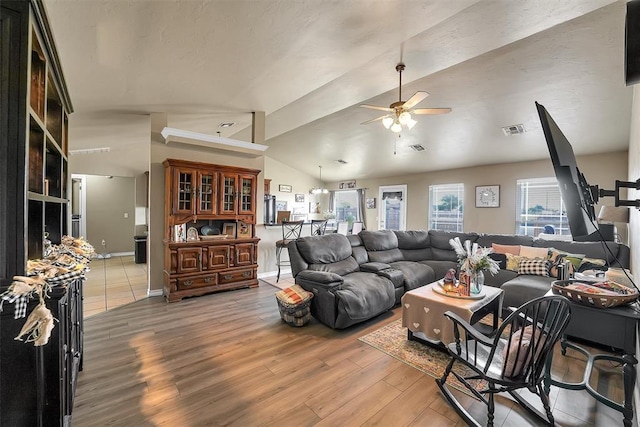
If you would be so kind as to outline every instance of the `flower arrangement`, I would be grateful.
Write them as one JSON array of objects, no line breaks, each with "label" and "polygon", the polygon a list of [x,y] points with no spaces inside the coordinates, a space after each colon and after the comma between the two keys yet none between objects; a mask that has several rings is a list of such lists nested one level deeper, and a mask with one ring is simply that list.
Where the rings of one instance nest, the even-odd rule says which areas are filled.
[{"label": "flower arrangement", "polygon": [[476,243],[471,244],[470,240],[466,240],[463,245],[458,236],[449,241],[457,255],[461,270],[465,270],[471,272],[476,272],[487,270],[493,275],[494,275],[500,270],[498,262],[490,258],[489,254],[493,252],[493,248],[487,248],[481,247]]}]

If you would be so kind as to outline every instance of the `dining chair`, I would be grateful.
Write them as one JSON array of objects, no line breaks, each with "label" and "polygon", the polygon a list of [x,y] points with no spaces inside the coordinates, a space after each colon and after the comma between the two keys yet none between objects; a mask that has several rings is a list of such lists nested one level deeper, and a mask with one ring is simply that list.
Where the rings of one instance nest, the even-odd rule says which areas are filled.
[{"label": "dining chair", "polygon": [[324,235],[326,231],[328,220],[324,219],[322,220],[311,220],[310,224],[311,234],[313,236],[320,235]]},{"label": "dining chair", "polygon": [[337,225],[337,233],[345,235],[349,234],[348,233],[348,222],[344,221],[340,221]]},{"label": "dining chair", "polygon": [[[569,299],[558,295],[547,295],[529,301],[513,311],[502,323],[497,330],[488,335],[483,334],[470,325],[462,318],[449,310],[443,314],[454,323],[455,341],[446,346],[451,359],[442,377],[436,381],[444,396],[468,425],[480,426],[461,405],[446,385],[447,378],[451,374],[477,398],[488,406],[487,426],[493,426],[495,405],[493,395],[506,391],[523,407],[543,422],[553,425],[554,419],[550,408],[548,396],[543,387],[545,376],[545,362],[552,352],[555,344],[560,339],[570,320],[571,314]],[[515,390],[526,389],[539,396],[546,413],[546,418],[528,402],[521,397]],[[455,363],[461,364],[462,370],[452,370]]]},{"label": "dining chair", "polygon": [[360,221],[353,223],[351,234],[357,234],[364,229],[364,223]]},{"label": "dining chair", "polygon": [[287,249],[288,243],[301,237],[300,236],[304,221],[289,221],[283,220],[281,225],[283,238],[280,240],[276,241],[276,262],[278,269],[276,282],[279,281],[281,270],[281,266],[290,266],[290,261],[281,261],[281,253],[283,249]]}]

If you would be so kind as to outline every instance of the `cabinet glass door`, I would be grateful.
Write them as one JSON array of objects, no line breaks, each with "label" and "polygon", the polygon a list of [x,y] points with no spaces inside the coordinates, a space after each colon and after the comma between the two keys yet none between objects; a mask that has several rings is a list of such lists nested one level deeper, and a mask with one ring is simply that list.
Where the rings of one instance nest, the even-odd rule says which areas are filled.
[{"label": "cabinet glass door", "polygon": [[194,170],[188,169],[176,169],[175,174],[175,178],[176,182],[174,186],[176,192],[174,202],[174,213],[186,213],[186,214],[194,212],[195,180],[195,174]]},{"label": "cabinet glass door", "polygon": [[253,176],[240,176],[240,194],[239,209],[239,213],[244,214],[251,214],[254,212],[254,208],[255,200],[253,195],[254,193],[254,185],[255,181]]},{"label": "cabinet glass door", "polygon": [[216,203],[217,174],[210,172],[198,172],[198,189],[197,214],[216,214]]},{"label": "cabinet glass door", "polygon": [[237,175],[221,174],[221,184],[222,194],[220,212],[222,214],[236,214],[236,191]]}]

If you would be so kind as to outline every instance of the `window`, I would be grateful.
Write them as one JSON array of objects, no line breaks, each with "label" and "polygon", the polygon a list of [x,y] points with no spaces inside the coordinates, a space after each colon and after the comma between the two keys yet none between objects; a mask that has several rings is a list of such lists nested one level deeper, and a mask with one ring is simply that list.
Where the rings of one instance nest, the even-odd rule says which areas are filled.
[{"label": "window", "polygon": [[336,222],[347,221],[347,222],[360,221],[358,214],[358,194],[356,190],[349,190],[345,191],[335,191],[334,202],[334,206],[335,220]]},{"label": "window", "polygon": [[542,233],[553,234],[570,235],[570,230],[559,186],[555,177],[544,178],[522,179],[517,181],[516,220],[516,233],[535,237]]},{"label": "window", "polygon": [[449,184],[433,185],[429,186],[429,199],[430,203],[429,214],[429,229],[458,232],[463,232],[463,218],[464,210],[463,206],[464,194],[464,186],[461,182],[454,184]]}]

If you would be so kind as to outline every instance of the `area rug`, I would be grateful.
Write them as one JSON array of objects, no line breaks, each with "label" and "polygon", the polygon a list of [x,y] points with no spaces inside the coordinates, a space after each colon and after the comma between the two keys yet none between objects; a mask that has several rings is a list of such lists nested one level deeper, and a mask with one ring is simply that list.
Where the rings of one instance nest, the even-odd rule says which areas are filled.
[{"label": "area rug", "polygon": [[[421,343],[407,340],[407,328],[402,326],[402,319],[398,319],[383,327],[359,338],[359,340],[397,359],[402,362],[435,378],[441,378],[451,358],[447,352],[438,350]],[[447,384],[473,397],[470,391],[459,382],[454,376],[450,375],[447,380]],[[472,371],[464,371],[460,363],[454,365],[454,370],[464,376],[470,375]],[[483,383],[479,382],[474,386],[478,390],[482,389]]]}]

